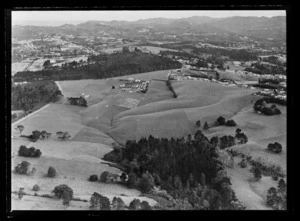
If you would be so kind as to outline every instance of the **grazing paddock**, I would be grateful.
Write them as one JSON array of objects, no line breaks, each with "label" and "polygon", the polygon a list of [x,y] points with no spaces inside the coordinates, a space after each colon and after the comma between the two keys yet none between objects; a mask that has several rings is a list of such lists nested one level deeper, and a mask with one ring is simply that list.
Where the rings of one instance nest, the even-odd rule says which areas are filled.
[{"label": "grazing paddock", "polygon": [[175,137],[182,137],[192,133],[188,119],[186,115],[183,110],[178,110],[174,109],[176,110],[171,110],[140,115],[127,116],[123,118],[115,121],[115,127],[108,133],[121,144],[125,144],[127,139],[139,139],[142,137],[147,137],[151,135],[155,137],[164,137],[168,138]]},{"label": "grazing paddock", "polygon": [[124,107],[130,109],[137,107],[139,103],[139,100],[130,98],[126,98],[128,99],[119,99],[119,106]]},{"label": "grazing paddock", "polygon": [[[45,130],[48,132],[52,133],[52,139],[54,139],[56,132],[61,131],[65,131],[69,132],[72,137],[78,133],[84,126],[83,124],[82,126],[79,112],[84,109],[83,107],[75,106],[60,104],[51,103],[44,109],[36,113],[31,116],[20,121],[17,125],[23,125],[25,128],[22,134],[26,135],[30,135],[35,129],[40,131]],[[16,130],[12,130],[12,135],[18,136],[20,133]]]},{"label": "grazing paddock", "polygon": [[[13,129],[12,148],[13,156],[12,167],[24,160],[29,161],[38,171],[32,176],[13,175],[12,191],[16,191],[21,187],[30,192],[33,185],[37,184],[41,186],[41,193],[49,194],[56,185],[66,184],[73,188],[75,196],[89,200],[94,191],[111,198],[124,194],[128,196],[121,196],[127,205],[134,198],[142,198],[139,191],[114,184],[107,184],[86,181],[89,176],[95,174],[99,175],[104,171],[121,174],[120,170],[103,163],[102,157],[112,150],[111,144],[115,141],[125,145],[126,140],[137,140],[150,135],[160,138],[180,138],[196,132],[196,120],[201,120],[202,127],[206,120],[211,127],[219,116],[232,119],[237,123],[236,127],[213,127],[203,133],[210,138],[216,135],[234,135],[237,126],[248,136],[248,143],[231,147],[250,154],[254,157],[261,157],[266,158],[268,162],[280,164],[285,171],[286,165],[286,106],[276,105],[281,111],[282,115],[270,116],[259,115],[253,111],[253,103],[257,98],[252,94],[258,91],[236,87],[228,87],[217,83],[197,81],[172,81],[172,85],[177,95],[176,99],[163,81],[158,80],[166,80],[169,70],[165,70],[118,77],[113,79],[68,81],[61,81],[57,82],[65,97],[79,96],[83,94],[88,95],[86,108],[62,103],[51,104],[17,123],[26,127],[22,133],[29,136],[34,130],[45,131],[52,133],[52,139],[30,143],[27,139],[19,137],[19,131]],[[249,209],[266,209],[263,197],[272,182],[268,177],[263,177],[259,184],[251,182],[251,173],[246,169],[242,169],[235,165],[235,167],[227,170],[237,196]],[[30,196],[25,196],[22,201],[13,198],[13,205],[17,208],[27,208],[32,210],[43,209],[88,209],[89,204],[71,201],[70,207],[66,208],[62,205],[61,201]],[[131,78],[143,80],[151,80],[148,90],[145,94],[133,92],[121,92],[118,87],[119,79]],[[33,146],[41,150],[42,154],[40,158],[28,158],[16,156],[20,145]],[[268,143],[277,141],[282,144],[283,150],[280,154],[271,153],[266,150]],[[72,137],[70,141],[58,141],[55,137],[56,131],[68,131]],[[56,178],[44,178],[50,165],[56,168],[58,174]],[[152,206],[156,201],[144,197]]]}]

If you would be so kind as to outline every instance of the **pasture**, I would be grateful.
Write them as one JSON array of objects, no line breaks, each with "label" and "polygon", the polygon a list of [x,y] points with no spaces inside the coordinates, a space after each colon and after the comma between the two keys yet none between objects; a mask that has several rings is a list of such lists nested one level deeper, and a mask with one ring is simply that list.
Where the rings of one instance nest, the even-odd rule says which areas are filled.
[{"label": "pasture", "polygon": [[[252,94],[259,91],[236,87],[230,87],[215,83],[189,80],[183,81],[172,81],[172,86],[178,97],[174,98],[165,81],[169,70],[165,70],[118,77],[114,79],[65,81],[57,82],[65,97],[87,95],[88,108],[70,105],[65,102],[52,104],[26,118],[17,123],[26,126],[22,134],[30,135],[33,130],[45,130],[52,133],[52,139],[30,143],[25,139],[19,137],[19,132],[13,129],[13,166],[23,160],[27,160],[37,168],[37,173],[30,177],[13,174],[13,190],[18,190],[19,187],[25,187],[25,191],[29,191],[37,182],[45,193],[49,193],[55,186],[64,183],[74,189],[75,196],[88,200],[93,192],[98,192],[108,197],[119,196],[123,193],[127,195],[122,197],[128,204],[133,197],[139,198],[140,192],[120,185],[87,182],[87,178],[94,173],[98,175],[105,170],[119,174],[120,170],[103,164],[102,156],[112,150],[111,144],[116,141],[123,145],[127,140],[138,139],[151,135],[155,137],[180,138],[196,132],[195,122],[200,119],[202,126],[206,120],[211,127],[219,116],[236,120],[237,127],[212,127],[203,133],[208,137],[226,135],[234,135],[238,126],[248,136],[249,143],[232,147],[250,153],[254,156],[262,156],[273,162],[280,164],[285,170],[286,158],[286,107],[277,105],[283,114],[275,116],[264,116],[253,112],[253,101],[258,98]],[[262,202],[262,197],[271,181],[263,177],[263,183],[267,183],[264,188],[258,184],[248,182],[249,174],[244,174],[240,171],[228,170],[230,176],[238,198],[242,199],[251,209],[264,209]],[[120,79],[126,79],[130,77],[143,80],[151,80],[148,90],[145,94],[133,92],[123,92],[119,90]],[[31,210],[47,208],[66,209],[62,205],[58,206],[50,199],[39,198],[34,205],[34,198],[26,195]],[[16,156],[20,145],[34,146],[42,151],[42,157],[35,159]],[[281,142],[284,150],[279,156],[265,150],[269,142]],[[68,131],[71,135],[71,141],[58,141],[54,134],[58,131]],[[44,178],[49,166],[54,166],[58,172],[58,177],[53,179]],[[87,204],[81,204],[81,202],[71,202],[70,209],[87,208]],[[21,206],[22,202],[14,200],[16,207]],[[150,204],[156,202],[147,198]]]}]

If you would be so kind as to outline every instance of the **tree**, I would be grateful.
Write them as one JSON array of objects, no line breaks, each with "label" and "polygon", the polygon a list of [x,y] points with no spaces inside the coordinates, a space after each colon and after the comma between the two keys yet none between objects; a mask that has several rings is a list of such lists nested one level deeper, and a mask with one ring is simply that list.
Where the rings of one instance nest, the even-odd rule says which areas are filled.
[{"label": "tree", "polygon": [[69,204],[72,199],[72,195],[74,194],[69,191],[63,191],[62,194],[63,205],[69,206]]},{"label": "tree", "polygon": [[176,175],[174,178],[174,187],[179,190],[182,190],[182,183],[181,179],[179,175]]},{"label": "tree", "polygon": [[224,117],[221,116],[217,119],[216,124],[217,125],[225,125],[226,122]]},{"label": "tree", "polygon": [[106,197],[100,194],[100,209],[103,210],[110,210],[110,202],[109,198]]},{"label": "tree", "polygon": [[152,209],[148,202],[146,201],[142,201],[141,204],[141,209],[144,210],[152,210]]},{"label": "tree", "polygon": [[257,167],[254,167],[253,172],[254,177],[256,181],[258,181],[262,178],[262,174],[261,170]]},{"label": "tree", "polygon": [[225,125],[228,126],[233,127],[231,126],[236,126],[237,125],[235,121],[233,120],[228,120]]},{"label": "tree", "polygon": [[115,210],[124,210],[125,206],[125,204],[123,200],[119,197],[114,197],[112,203],[112,209]]},{"label": "tree", "polygon": [[237,128],[235,132],[236,132],[236,134],[242,133],[240,132],[243,131],[239,128]]},{"label": "tree", "polygon": [[15,128],[20,131],[20,135],[24,129],[24,126],[23,125],[19,125]]},{"label": "tree", "polygon": [[43,65],[45,69],[46,68],[49,68],[50,66],[50,60],[46,60]]},{"label": "tree", "polygon": [[278,183],[277,190],[278,188],[278,192],[282,193],[286,192],[286,189],[287,187],[285,182],[284,179],[280,179]]},{"label": "tree", "polygon": [[127,178],[127,177],[126,173],[123,172],[120,177],[121,181],[121,182],[125,183]]},{"label": "tree", "polygon": [[127,183],[128,187],[132,188],[136,186],[137,182],[137,177],[135,173],[130,173],[129,172],[128,177]]},{"label": "tree", "polygon": [[220,78],[220,76],[219,72],[216,72],[216,80],[219,80]]},{"label": "tree", "polygon": [[72,199],[73,197],[73,191],[69,186],[65,184],[61,184],[61,185],[55,187],[53,191],[52,191],[55,195],[57,197],[60,199],[64,197],[68,198],[66,197],[66,193],[63,197],[64,192],[68,192],[70,198]]},{"label": "tree", "polygon": [[247,163],[244,158],[242,161],[237,164],[242,168],[246,168],[247,167]]},{"label": "tree", "polygon": [[51,178],[55,177],[56,176],[56,172],[55,168],[50,166],[48,170],[47,176]]},{"label": "tree", "polygon": [[110,173],[108,171],[104,171],[100,176],[100,181],[103,182],[107,182],[107,179]]},{"label": "tree", "polygon": [[281,144],[280,144],[277,142],[276,141],[273,145],[272,143],[269,144],[267,149],[275,153],[279,153],[282,152],[282,148]]},{"label": "tree", "polygon": [[196,127],[201,127],[201,121],[199,120],[197,121],[196,122]]},{"label": "tree", "polygon": [[37,130],[36,130],[32,132],[32,138],[36,140],[38,140],[40,138],[41,132]]},{"label": "tree", "polygon": [[206,184],[205,174],[203,173],[201,173],[200,184],[203,186],[207,185]]},{"label": "tree", "polygon": [[96,175],[91,175],[88,180],[92,182],[93,182],[98,180],[98,176]]},{"label": "tree", "polygon": [[30,167],[31,165],[30,163],[26,161],[23,161],[15,167],[15,172],[21,174],[25,174],[29,175],[30,171]]},{"label": "tree", "polygon": [[139,199],[134,199],[130,202],[129,209],[132,210],[140,210],[141,208],[141,203]]},{"label": "tree", "polygon": [[147,172],[143,174],[139,186],[141,190],[141,191],[146,193],[150,191],[154,186],[154,180],[151,174]]},{"label": "tree", "polygon": [[124,47],[126,46],[122,47],[122,52],[125,53],[129,53],[130,52],[128,47]]},{"label": "tree", "polygon": [[204,131],[207,131],[209,128],[208,123],[205,121],[203,128]]}]

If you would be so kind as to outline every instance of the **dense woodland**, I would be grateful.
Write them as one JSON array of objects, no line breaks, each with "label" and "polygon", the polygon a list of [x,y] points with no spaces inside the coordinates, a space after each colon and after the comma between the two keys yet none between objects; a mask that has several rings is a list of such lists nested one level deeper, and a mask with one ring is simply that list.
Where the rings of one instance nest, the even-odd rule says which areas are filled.
[{"label": "dense woodland", "polygon": [[252,67],[247,68],[246,67],[244,71],[251,72],[262,75],[286,75],[286,71],[284,67],[280,66],[270,65],[261,64],[257,62],[252,64]]},{"label": "dense woodland", "polygon": [[54,102],[58,101],[60,96],[62,95],[61,92],[58,87],[54,81],[40,81],[36,82],[30,82],[26,84],[22,85],[17,85],[12,87],[12,110],[22,110],[26,111],[33,110],[40,107],[45,104],[50,102]]},{"label": "dense woodland", "polygon": [[180,63],[167,58],[156,55],[143,53],[137,51],[133,52],[123,51],[123,52],[107,55],[103,55],[93,56],[89,57],[88,61],[89,65],[84,65],[80,63],[74,62],[68,65],[64,65],[61,69],[54,69],[48,68],[45,70],[32,72],[28,71],[16,73],[14,77],[15,82],[16,81],[53,80],[69,80],[92,79],[99,79],[108,78],[152,71],[172,69],[181,67]]},{"label": "dense woodland", "polygon": [[239,209],[243,208],[236,199],[234,192],[231,188],[231,183],[224,170],[223,164],[218,158],[218,152],[216,146],[210,143],[208,139],[198,130],[193,139],[191,137],[178,139],[171,138],[170,140],[165,138],[158,139],[151,136],[148,138],[143,138],[138,141],[127,141],[125,149],[117,149],[103,156],[105,160],[116,162],[122,165],[128,174],[128,179],[127,183],[129,187],[136,187],[145,193],[149,192],[153,186],[159,186],[177,200],[184,200],[185,202],[181,209]]}]

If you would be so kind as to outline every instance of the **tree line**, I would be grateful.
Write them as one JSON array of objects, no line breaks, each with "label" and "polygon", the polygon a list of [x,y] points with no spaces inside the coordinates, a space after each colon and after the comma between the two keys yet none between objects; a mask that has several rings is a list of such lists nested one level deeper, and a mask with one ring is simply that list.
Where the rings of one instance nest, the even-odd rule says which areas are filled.
[{"label": "tree line", "polygon": [[41,81],[37,82],[30,82],[26,84],[22,85],[17,85],[12,87],[12,110],[22,110],[27,111],[32,110],[50,102],[55,102],[59,100],[60,96],[62,96],[61,92],[58,87],[54,81]]},{"label": "tree line", "polygon": [[135,51],[133,52],[123,52],[112,54],[106,55],[90,56],[88,60],[88,65],[71,65],[65,66],[60,69],[49,69],[38,71],[33,72],[29,71],[19,72],[14,75],[14,81],[23,81],[46,80],[69,80],[92,79],[99,79],[108,78],[127,75],[146,72],[179,68],[182,67],[180,63],[171,59],[152,54],[148,54],[140,52]]}]

